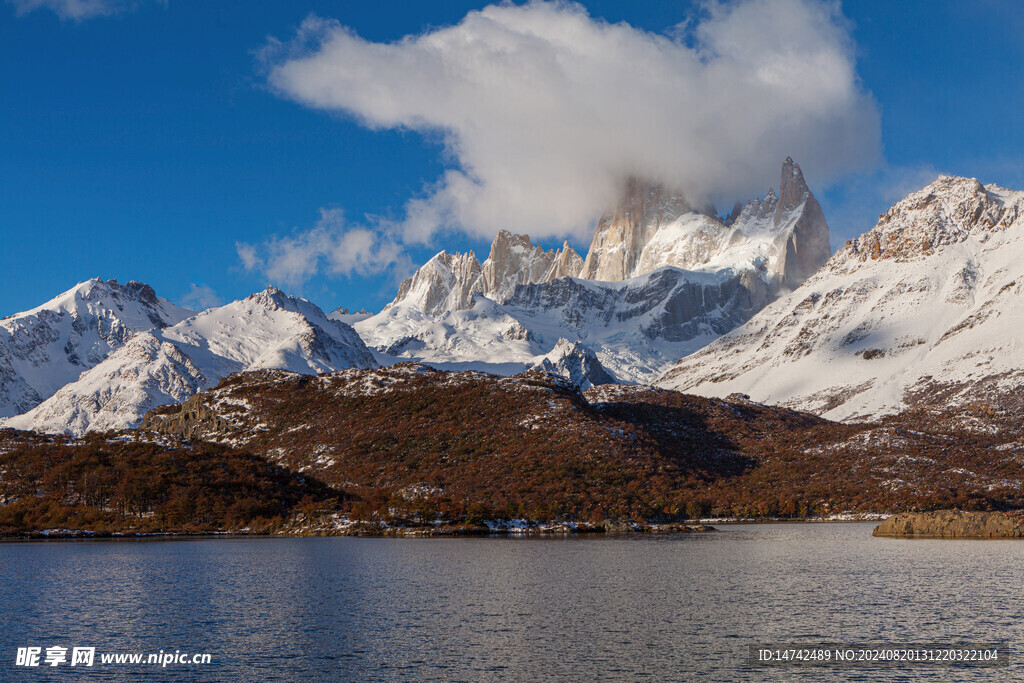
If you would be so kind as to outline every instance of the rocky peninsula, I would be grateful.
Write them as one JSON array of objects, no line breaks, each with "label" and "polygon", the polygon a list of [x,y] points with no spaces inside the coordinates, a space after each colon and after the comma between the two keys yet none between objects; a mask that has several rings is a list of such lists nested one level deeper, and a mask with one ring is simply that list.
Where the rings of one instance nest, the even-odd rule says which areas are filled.
[{"label": "rocky peninsula", "polygon": [[874,529],[873,535],[879,537],[954,538],[1024,538],[1024,519],[1002,512],[968,512],[956,510],[941,510],[929,512],[897,514],[887,519]]}]

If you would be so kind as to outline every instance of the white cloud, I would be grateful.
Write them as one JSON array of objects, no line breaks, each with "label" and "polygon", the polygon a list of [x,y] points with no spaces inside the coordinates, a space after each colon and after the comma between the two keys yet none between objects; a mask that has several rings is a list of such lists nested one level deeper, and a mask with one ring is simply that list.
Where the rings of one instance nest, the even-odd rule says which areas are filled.
[{"label": "white cloud", "polygon": [[590,17],[581,6],[562,3],[502,4],[469,13],[457,26],[441,28],[386,44],[366,41],[339,23],[314,17],[305,20],[292,43],[271,42],[264,51],[271,86],[283,95],[312,107],[348,113],[369,128],[397,128],[442,134],[455,167],[446,171],[427,196],[409,201],[401,231],[405,240],[427,241],[439,227],[456,228],[487,239],[501,227],[545,237],[574,233],[583,237],[616,194],[625,176],[634,174],[684,189],[695,202],[710,199],[724,204],[760,193],[776,181],[781,161],[789,154],[800,162],[810,182],[819,186],[851,170],[872,166],[880,158],[879,119],[873,99],[859,85],[849,31],[837,5],[805,0],[750,0],[704,6],[701,17],[668,36],[645,32],[624,23],[610,24]]},{"label": "white cloud", "polygon": [[259,255],[257,246],[251,244],[238,242],[236,245],[236,250],[241,261],[245,269],[250,271],[258,269],[262,266],[262,260]]},{"label": "white cloud", "polygon": [[212,288],[206,285],[198,285],[191,282],[189,292],[181,298],[181,305],[192,310],[199,311],[222,305],[223,301]]},{"label": "white cloud", "polygon": [[364,227],[348,227],[340,209],[320,209],[320,219],[312,229],[298,230],[287,236],[273,236],[261,244],[237,243],[236,250],[246,270],[260,272],[272,283],[296,289],[319,273],[348,276],[353,274],[368,275],[381,273],[394,268],[406,269],[408,259],[399,244],[377,231]]},{"label": "white cloud", "polygon": [[[61,19],[78,21],[99,16],[113,15],[133,8],[138,4],[138,0],[8,0],[8,3],[14,5],[16,13],[20,15],[39,9],[49,9],[56,13]],[[167,0],[161,0],[164,5]]]}]

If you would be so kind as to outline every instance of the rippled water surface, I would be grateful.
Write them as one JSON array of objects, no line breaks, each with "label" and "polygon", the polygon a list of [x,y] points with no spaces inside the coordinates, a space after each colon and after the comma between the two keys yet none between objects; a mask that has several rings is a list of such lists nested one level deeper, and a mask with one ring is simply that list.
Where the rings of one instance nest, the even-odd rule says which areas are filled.
[{"label": "rippled water surface", "polygon": [[0,544],[0,646],[0,680],[79,680],[84,670],[14,668],[17,646],[95,646],[99,652],[210,652],[214,661],[210,666],[93,666],[87,678],[101,680],[147,679],[289,681],[316,680],[638,680],[764,680],[879,679],[1004,680],[1024,678],[1024,657],[1002,670],[897,669],[851,670],[769,670],[747,668],[747,645],[766,641],[1004,641],[1015,650],[1024,640],[1024,541],[879,540],[870,536],[872,524],[724,525],[714,534],[506,539],[217,539],[162,541],[60,541]]}]

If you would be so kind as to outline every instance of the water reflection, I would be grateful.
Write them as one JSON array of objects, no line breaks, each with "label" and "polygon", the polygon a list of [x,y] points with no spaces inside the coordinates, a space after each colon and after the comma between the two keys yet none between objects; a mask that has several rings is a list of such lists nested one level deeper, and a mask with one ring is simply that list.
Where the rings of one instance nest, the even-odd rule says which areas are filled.
[{"label": "water reflection", "polygon": [[[726,526],[712,535],[544,539],[220,539],[156,542],[43,542],[0,545],[2,618],[0,679],[14,679],[14,648],[29,645],[95,645],[99,651],[205,651],[215,654],[214,667],[169,669],[94,667],[90,680],[123,680],[128,670],[150,679],[229,680],[460,680],[635,679],[791,680],[796,673],[748,669],[744,664],[748,643],[774,641],[1022,641],[1024,626],[1019,600],[1024,542],[910,541],[871,538],[871,524]],[[861,680],[920,678],[950,679],[950,670],[828,671],[830,677]],[[990,679],[995,671],[957,671],[955,679]],[[1022,676],[1023,663],[997,676]],[[61,678],[60,669],[36,674]]]}]

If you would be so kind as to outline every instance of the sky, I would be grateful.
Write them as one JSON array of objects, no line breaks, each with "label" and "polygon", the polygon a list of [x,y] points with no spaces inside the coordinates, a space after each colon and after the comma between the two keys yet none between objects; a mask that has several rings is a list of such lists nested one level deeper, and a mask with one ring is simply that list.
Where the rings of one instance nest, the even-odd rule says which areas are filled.
[{"label": "sky", "polygon": [[547,249],[568,242],[585,254],[594,225],[625,177],[632,174],[680,187],[696,202],[712,202],[720,213],[777,185],[782,159],[793,155],[824,209],[836,246],[868,229],[892,203],[946,172],[1024,190],[1024,15],[1018,2],[749,0],[730,2],[609,2],[506,4],[418,0],[377,2],[141,0],[0,0],[0,316],[31,308],[90,277],[143,280],[168,299],[196,310],[239,298],[272,284],[330,310],[339,306],[376,311],[393,298],[398,283],[437,251],[475,251],[482,261],[498,228],[527,233]]}]

